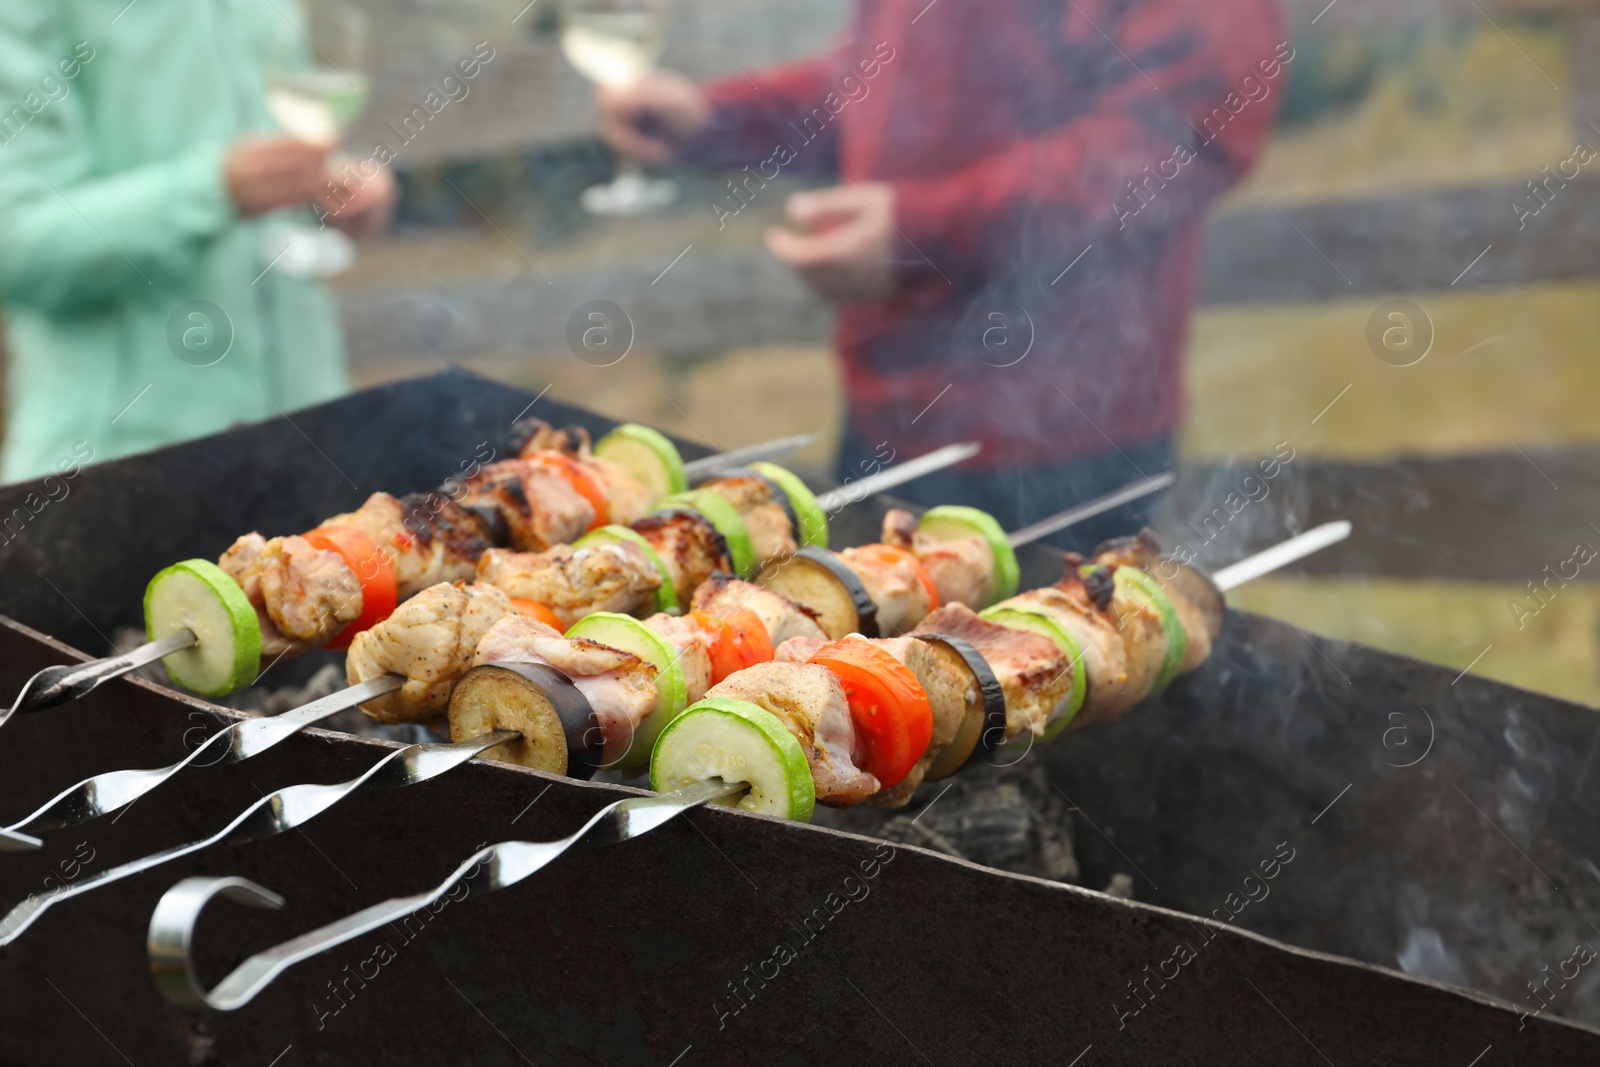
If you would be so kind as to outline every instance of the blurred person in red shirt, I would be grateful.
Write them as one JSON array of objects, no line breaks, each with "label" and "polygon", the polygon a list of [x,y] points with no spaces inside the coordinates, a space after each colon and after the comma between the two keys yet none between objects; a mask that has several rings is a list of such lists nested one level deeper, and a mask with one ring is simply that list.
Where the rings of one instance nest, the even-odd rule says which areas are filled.
[{"label": "blurred person in red shirt", "polygon": [[[599,95],[601,135],[618,151],[646,162],[680,161],[736,172],[711,211],[723,227],[780,174],[837,174],[839,185],[790,196],[785,209],[793,228],[771,227],[765,245],[838,309],[837,344],[848,397],[848,419],[838,467],[842,479],[890,453],[904,459],[953,441],[979,440],[985,450],[969,464],[912,483],[900,492],[923,503],[966,503],[986,509],[1010,529],[1168,468],[1184,402],[1182,356],[1198,279],[1203,214],[1208,204],[1246,172],[1260,149],[1293,55],[1273,0],[861,0],[849,31],[821,56],[700,86],[665,71]],[[1135,529],[1150,514],[1151,497],[1076,528],[1061,544],[1082,546]]]}]

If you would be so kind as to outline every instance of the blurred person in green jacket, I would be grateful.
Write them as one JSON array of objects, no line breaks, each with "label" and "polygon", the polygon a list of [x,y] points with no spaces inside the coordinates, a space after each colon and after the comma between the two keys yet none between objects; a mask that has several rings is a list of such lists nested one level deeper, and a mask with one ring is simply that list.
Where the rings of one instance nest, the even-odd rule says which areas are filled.
[{"label": "blurred person in green jacket", "polygon": [[115,458],[324,401],[348,389],[339,321],[331,294],[318,282],[290,276],[265,253],[275,229],[314,221],[306,206],[318,205],[327,223],[358,237],[387,225],[395,184],[386,169],[360,183],[334,182],[328,167],[329,148],[277,135],[265,104],[263,58],[292,5],[264,0],[5,0],[0,3],[0,302],[10,351],[0,481],[27,479],[85,461]]}]

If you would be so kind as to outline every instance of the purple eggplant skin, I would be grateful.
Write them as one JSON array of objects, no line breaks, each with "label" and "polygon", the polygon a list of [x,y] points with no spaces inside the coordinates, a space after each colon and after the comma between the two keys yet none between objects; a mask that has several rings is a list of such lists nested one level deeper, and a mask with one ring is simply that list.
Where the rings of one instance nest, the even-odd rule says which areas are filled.
[{"label": "purple eggplant skin", "polygon": [[857,630],[863,637],[874,638],[881,636],[877,620],[878,608],[858,576],[831,551],[815,546],[804,546],[794,554],[820,564],[846,589],[855,606],[859,624]]},{"label": "purple eggplant skin", "polygon": [[1007,712],[1003,688],[984,657],[973,645],[958,637],[932,634],[918,634],[919,639],[943,643],[962,657],[978,682],[984,709],[984,723],[977,748],[985,753],[994,751],[1004,740],[1007,726]]}]

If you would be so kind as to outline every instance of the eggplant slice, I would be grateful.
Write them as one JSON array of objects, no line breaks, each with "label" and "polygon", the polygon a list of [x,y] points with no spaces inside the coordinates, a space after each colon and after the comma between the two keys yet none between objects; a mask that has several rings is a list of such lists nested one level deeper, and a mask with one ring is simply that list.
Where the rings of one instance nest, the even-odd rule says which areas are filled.
[{"label": "eggplant slice", "polygon": [[975,679],[980,693],[980,706],[976,715],[969,714],[958,730],[955,738],[936,758],[923,780],[936,780],[950,776],[966,765],[975,751],[992,752],[1004,741],[1007,724],[1007,712],[1003,688],[987,661],[973,645],[959,637],[931,634],[917,634],[918,639],[943,644],[960,656]]},{"label": "eggplant slice", "polygon": [[858,633],[869,638],[878,636],[877,607],[858,576],[830,551],[814,546],[805,546],[792,555],[769,562],[756,578],[757,583],[813,611],[821,628],[830,640],[837,640],[851,633]]},{"label": "eggplant slice", "polygon": [[543,664],[501,662],[474,667],[463,674],[453,691],[447,711],[452,741],[461,741],[497,730],[515,730],[522,734],[522,740],[507,742],[483,752],[484,757],[583,780],[591,778],[602,762],[604,740],[598,718],[588,700],[565,675]]}]

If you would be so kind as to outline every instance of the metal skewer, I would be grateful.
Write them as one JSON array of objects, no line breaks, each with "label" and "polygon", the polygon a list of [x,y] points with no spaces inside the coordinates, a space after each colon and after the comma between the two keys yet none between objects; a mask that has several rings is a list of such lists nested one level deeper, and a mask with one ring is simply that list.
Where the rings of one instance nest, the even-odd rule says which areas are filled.
[{"label": "metal skewer", "polygon": [[1168,471],[1133,483],[1077,506],[1024,527],[1008,535],[1007,540],[1012,547],[1021,547],[1114,508],[1170,486],[1176,479],[1175,473]]},{"label": "metal skewer", "polygon": [[[93,776],[63,791],[28,816],[0,832],[0,851],[19,851],[41,847],[39,840],[18,831],[42,831],[77,825],[125,807],[189,767],[239,762],[268,750],[304,728],[351,707],[400,688],[408,679],[389,673],[345,689],[274,717],[250,719],[235,723],[214,734],[183,759],[164,768],[119,770]],[[212,757],[202,762],[202,757],[209,753]]]},{"label": "metal skewer", "polygon": [[391,752],[358,777],[335,785],[303,784],[286,787],[265,796],[248,807],[223,828],[208,837],[171,848],[114,867],[57,890],[31,895],[0,919],[0,948],[13,942],[52,905],[216,844],[242,844],[260,840],[301,826],[361,789],[384,789],[404,787],[440,776],[497,744],[522,736],[517,731],[500,730],[452,744],[413,744]]},{"label": "metal skewer", "polygon": [[41,711],[84,696],[105,682],[130,672],[197,643],[197,637],[186,628],[159,640],[146,643],[124,654],[81,663],[48,667],[33,675],[24,685],[10,708],[0,715],[0,726],[15,714],[26,714]]},{"label": "metal skewer", "polygon": [[[620,842],[647,833],[689,808],[746,789],[715,778],[664,795],[620,801],[601,809],[574,834],[554,842],[507,841],[478,851],[434,890],[384,902],[252,956],[208,992],[194,971],[191,953],[194,928],[208,901],[220,895],[247,906],[281,908],[284,898],[242,877],[192,877],[177,884],[164,895],[152,916],[148,939],[151,972],[166,999],[183,1007],[206,1006],[223,1012],[241,1008],[292,965],[414,913],[461,886],[486,892],[510,886],[532,875],[582,840],[592,843]],[[1216,572],[1213,581],[1223,592],[1345,539],[1352,525],[1343,520],[1325,524]],[[1081,519],[1143,494],[1121,490],[1075,509]],[[1071,524],[1059,516],[1044,522],[1054,530]],[[589,836],[592,829],[604,825],[604,832]]]},{"label": "metal skewer", "polygon": [[973,441],[945,446],[918,457],[879,471],[865,478],[818,495],[817,502],[825,512],[832,513],[849,504],[857,502],[872,494],[880,492],[954,465],[972,457],[981,452],[982,445]]},{"label": "metal skewer", "polygon": [[808,445],[821,437],[817,432],[789,436],[730,450],[685,463],[684,468],[686,476],[691,479],[736,470],[747,464],[785,454]]},{"label": "metal skewer", "polygon": [[[197,637],[186,629],[154,642],[147,642],[128,652],[83,663],[47,667],[26,681],[9,709],[0,713],[0,727],[13,715],[37,712],[83,697],[102,684],[196,644]],[[742,464],[783,454],[811,443],[821,435],[813,433],[783,437],[708,457],[685,464],[686,474],[691,477],[737,469]],[[0,851],[5,851],[4,833],[0,831]]]},{"label": "metal skewer", "polygon": [[1223,593],[1346,539],[1352,531],[1352,524],[1346,520],[1336,520],[1316,527],[1213,573],[1210,580]]},{"label": "metal skewer", "polygon": [[266,888],[242,878],[191,877],[178,883],[163,896],[152,916],[148,934],[149,968],[166,1000],[184,1007],[208,1006],[219,1011],[232,1011],[247,1003],[288,968],[319,953],[408,916],[461,886],[481,894],[508,887],[539,871],[582,840],[592,844],[616,843],[641,836],[696,806],[747,790],[746,783],[730,785],[715,777],[664,795],[624,799],[605,806],[568,837],[548,842],[505,841],[476,852],[435,888],[416,895],[387,900],[250,957],[208,992],[199,980],[190,957],[194,928],[205,905],[218,894],[250,907],[281,908],[285,899]]}]

